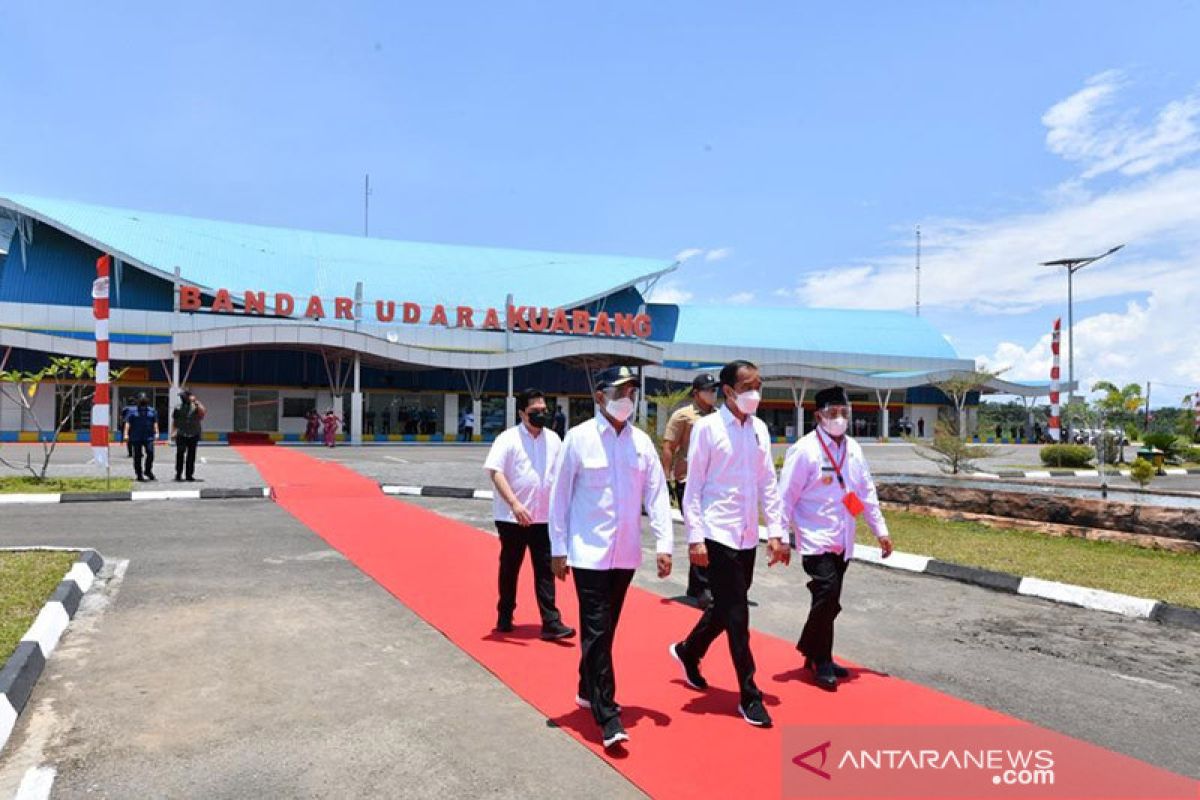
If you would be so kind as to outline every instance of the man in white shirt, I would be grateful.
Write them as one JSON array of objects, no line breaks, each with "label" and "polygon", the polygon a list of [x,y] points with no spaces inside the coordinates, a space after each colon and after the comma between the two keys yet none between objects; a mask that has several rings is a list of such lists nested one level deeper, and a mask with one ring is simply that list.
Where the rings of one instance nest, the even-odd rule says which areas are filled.
[{"label": "man in white shirt", "polygon": [[572,569],[579,604],[581,643],[577,704],[592,711],[606,749],[628,740],[614,696],[616,688],[612,656],[612,648],[625,596],[642,556],[641,514],[644,507],[656,539],[657,571],[660,579],[670,575],[673,532],[665,475],[650,437],[629,422],[635,406],[638,376],[627,367],[613,367],[595,375],[596,416],[568,431],[558,457],[550,503],[550,535],[554,574],[562,581]]},{"label": "man in white shirt", "polygon": [[755,665],[750,646],[748,591],[751,585],[759,540],[759,511],[765,517],[768,533],[769,565],[790,560],[790,550],[784,539],[780,501],[771,454],[771,439],[766,424],[754,415],[761,397],[762,382],[756,365],[739,359],[722,367],[719,380],[725,400],[721,410],[700,419],[694,425],[690,441],[683,515],[688,533],[690,561],[707,568],[713,601],[684,641],[669,646],[670,654],[683,665],[686,683],[699,690],[708,688],[698,666],[714,640],[725,632],[738,679],[740,715],[753,726],[768,727],[772,724],[754,680]]},{"label": "man in white shirt", "polygon": [[502,633],[512,632],[518,579],[526,548],[530,553],[535,580],[535,594],[542,622],[541,637],[546,640],[569,638],[576,631],[562,623],[555,601],[554,575],[552,571],[548,527],[549,499],[553,478],[553,471],[561,443],[559,437],[548,427],[551,420],[543,393],[536,389],[529,389],[516,396],[516,407],[521,422],[499,435],[492,445],[484,465],[495,487],[493,503],[495,523],[500,538],[498,619],[495,630]]},{"label": "man in white shirt", "polygon": [[847,677],[848,671],[833,661],[834,622],[841,609],[840,600],[844,575],[853,553],[857,517],[861,514],[880,544],[884,558],[891,555],[892,543],[878,500],[875,485],[859,444],[846,434],[851,414],[850,400],[843,387],[829,387],[815,396],[817,427],[788,449],[780,479],[783,496],[783,513],[786,524],[795,534],[804,569],[810,577],[811,610],[796,648],[805,655],[805,667],[813,671],[818,686],[835,691],[838,678]]}]

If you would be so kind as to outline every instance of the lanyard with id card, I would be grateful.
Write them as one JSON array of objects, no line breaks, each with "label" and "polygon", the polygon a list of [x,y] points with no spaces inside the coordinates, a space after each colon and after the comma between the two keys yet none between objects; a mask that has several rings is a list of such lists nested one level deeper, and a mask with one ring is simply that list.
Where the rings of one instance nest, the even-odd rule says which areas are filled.
[{"label": "lanyard with id card", "polygon": [[848,452],[848,446],[844,447],[841,455],[842,459],[840,463],[834,460],[829,449],[826,445],[822,434],[818,430],[817,438],[827,459],[834,471],[840,486],[844,493],[842,500],[843,504],[850,513],[856,517],[863,513],[865,508],[861,500],[854,491],[847,490],[842,471]]}]

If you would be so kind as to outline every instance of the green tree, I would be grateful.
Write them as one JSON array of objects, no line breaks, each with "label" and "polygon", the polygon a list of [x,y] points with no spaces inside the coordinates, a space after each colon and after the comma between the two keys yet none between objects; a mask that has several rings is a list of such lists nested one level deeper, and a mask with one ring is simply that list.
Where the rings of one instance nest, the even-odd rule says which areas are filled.
[{"label": "green tree", "polygon": [[[33,423],[43,450],[40,466],[35,466],[28,452],[24,466],[1,458],[0,463],[11,469],[27,471],[38,481],[44,481],[53,455],[62,433],[81,407],[91,402],[95,393],[95,364],[94,360],[66,357],[51,357],[49,365],[35,372],[15,370],[0,371],[0,394],[17,404]],[[34,399],[45,382],[54,384],[53,392],[62,387],[58,394],[56,409],[60,419],[48,427],[39,417],[34,407]],[[110,373],[110,380],[115,383],[126,370],[115,370]]]},{"label": "green tree", "polygon": [[990,456],[1003,454],[991,448],[969,444],[958,433],[954,425],[949,420],[939,419],[935,424],[935,430],[932,443],[928,443],[914,437],[906,437],[919,456],[935,463],[943,473],[956,475],[961,473],[979,471],[975,461]]},{"label": "green tree", "polygon": [[1104,393],[1095,403],[1104,411],[1106,416],[1115,427],[1122,427],[1127,423],[1135,420],[1137,411],[1145,404],[1141,386],[1135,383],[1131,383],[1119,388],[1113,383],[1106,381],[1100,381],[1092,385],[1092,391]]},{"label": "green tree", "polygon": [[983,369],[957,373],[954,377],[934,384],[934,386],[950,399],[956,411],[954,419],[949,421],[948,435],[954,435],[964,440],[968,435],[965,410],[967,401],[971,393],[979,391],[991,380],[1001,374],[1005,370],[991,371]]}]

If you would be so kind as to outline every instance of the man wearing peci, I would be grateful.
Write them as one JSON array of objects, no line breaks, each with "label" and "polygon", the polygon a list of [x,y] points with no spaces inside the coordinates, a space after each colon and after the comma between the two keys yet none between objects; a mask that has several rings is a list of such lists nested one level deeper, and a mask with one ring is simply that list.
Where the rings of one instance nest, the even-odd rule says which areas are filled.
[{"label": "man wearing peci", "polygon": [[767,526],[769,565],[790,562],[790,550],[784,539],[781,505],[771,453],[771,439],[766,424],[755,416],[763,383],[756,365],[740,359],[725,365],[719,374],[724,400],[721,410],[703,418],[694,426],[690,446],[684,516],[691,562],[707,567],[713,601],[684,641],[670,645],[669,652],[682,665],[686,683],[700,691],[708,687],[699,666],[715,638],[725,633],[739,684],[739,714],[751,725],[768,728],[772,723],[754,678],[756,668],[750,645],[748,590],[751,586],[759,540],[760,509]]},{"label": "man wearing peci", "polygon": [[581,643],[577,705],[591,710],[607,749],[628,740],[615,699],[616,684],[612,654],[614,640],[627,590],[641,559],[641,512],[645,509],[656,540],[657,574],[661,579],[671,574],[673,533],[667,487],[662,467],[650,437],[631,423],[637,392],[637,375],[627,367],[612,367],[594,376],[596,417],[572,428],[562,442],[550,504],[550,534],[554,574],[562,581],[572,570],[578,600]]},{"label": "man wearing peci", "polygon": [[548,640],[570,638],[576,631],[562,623],[556,602],[548,529],[549,500],[555,462],[562,442],[549,427],[550,419],[543,393],[536,389],[527,389],[515,397],[519,423],[500,434],[492,444],[484,464],[494,486],[493,511],[501,546],[499,560],[497,620],[495,631],[502,633],[512,632],[518,579],[525,552],[529,551],[533,569],[535,594],[541,620],[541,638]]},{"label": "man wearing peci", "polygon": [[892,543],[878,500],[875,485],[859,444],[846,434],[852,410],[848,396],[842,387],[829,387],[815,396],[817,427],[789,448],[780,477],[785,522],[796,538],[812,599],[809,616],[797,645],[820,687],[835,691],[838,679],[849,676],[847,670],[833,661],[834,622],[841,610],[840,601],[844,576],[853,553],[857,518],[862,515],[880,544],[883,557],[891,556]]}]

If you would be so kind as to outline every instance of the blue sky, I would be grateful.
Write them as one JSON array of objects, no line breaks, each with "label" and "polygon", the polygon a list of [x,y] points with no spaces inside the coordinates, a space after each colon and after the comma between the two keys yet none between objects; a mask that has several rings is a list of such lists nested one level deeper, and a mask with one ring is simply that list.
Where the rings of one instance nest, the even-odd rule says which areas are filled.
[{"label": "blue sky", "polygon": [[697,302],[912,308],[912,229],[922,224],[926,244],[925,313],[966,357],[979,357],[1019,378],[1046,376],[1046,333],[1065,303],[1065,282],[1035,262],[1130,243],[1125,251],[1077,276],[1077,371],[1084,377],[1200,388],[1200,324],[1191,310],[1200,298],[1200,4],[1067,3],[757,4],[748,9],[725,3],[207,3],[192,6],[127,1],[117,7],[18,0],[6,4],[1,67],[8,113],[1,131],[0,189],[241,221],[352,232],[362,230],[362,173],[373,176],[371,234],[397,238],[664,257],[692,253],[659,296]]}]

